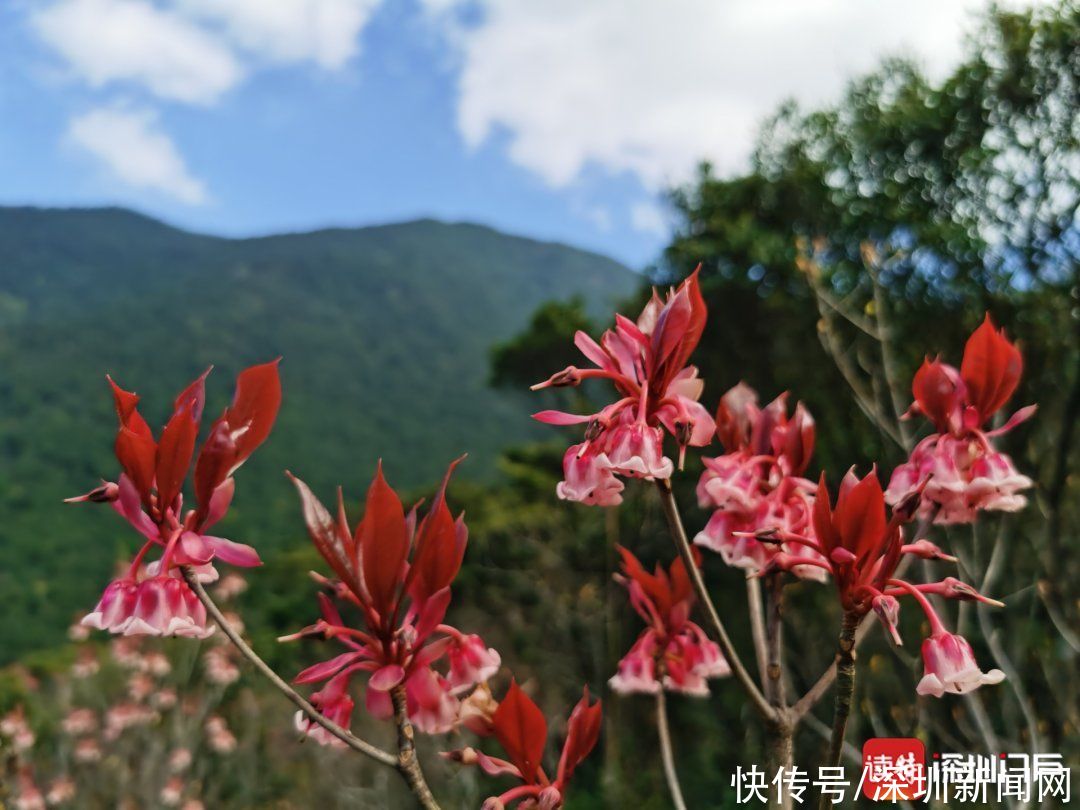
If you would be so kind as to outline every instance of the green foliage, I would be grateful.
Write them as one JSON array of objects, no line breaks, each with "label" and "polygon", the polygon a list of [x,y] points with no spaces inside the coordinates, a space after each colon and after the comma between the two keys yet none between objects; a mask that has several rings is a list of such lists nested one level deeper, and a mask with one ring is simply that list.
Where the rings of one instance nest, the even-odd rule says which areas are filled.
[{"label": "green foliage", "polygon": [[71,618],[92,606],[115,562],[132,554],[138,537],[109,509],[60,503],[118,472],[110,451],[116,426],[104,373],[143,395],[144,411],[151,424],[161,423],[176,392],[207,365],[218,366],[209,381],[209,414],[226,406],[234,376],[244,365],[281,355],[285,398],[276,431],[240,474],[237,500],[221,531],[257,546],[265,557],[307,545],[294,495],[281,473],[288,466],[325,494],[341,482],[353,504],[360,499],[377,457],[383,456],[392,483],[410,487],[438,479],[450,458],[470,452],[463,475],[491,481],[495,457],[508,442],[537,435],[520,394],[490,391],[485,383],[489,346],[518,332],[538,303],[572,292],[590,307],[605,308],[632,288],[637,278],[613,261],[565,247],[510,237],[482,227],[422,221],[392,226],[232,241],[186,234],[127,211],[0,209],[0,369],[0,600],[19,620],[0,629],[0,661],[58,642]]}]

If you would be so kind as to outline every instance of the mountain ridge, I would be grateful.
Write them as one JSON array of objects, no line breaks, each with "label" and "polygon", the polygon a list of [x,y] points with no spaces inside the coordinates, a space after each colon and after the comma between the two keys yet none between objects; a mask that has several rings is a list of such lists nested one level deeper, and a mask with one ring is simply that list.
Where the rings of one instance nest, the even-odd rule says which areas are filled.
[{"label": "mountain ridge", "polygon": [[153,426],[162,424],[175,393],[210,364],[217,368],[208,381],[208,415],[226,405],[236,372],[248,364],[283,356],[284,403],[275,432],[239,475],[236,502],[221,531],[239,538],[256,538],[261,551],[290,547],[304,537],[294,498],[281,472],[288,466],[328,499],[339,482],[356,502],[381,456],[393,485],[410,489],[436,481],[450,459],[469,451],[461,476],[491,480],[502,448],[541,436],[529,415],[536,407],[526,392],[493,391],[487,384],[490,348],[523,330],[535,308],[548,299],[580,296],[592,314],[607,319],[617,301],[634,291],[640,277],[615,261],[574,248],[504,234],[488,227],[424,221],[236,239],[191,234],[127,209],[49,209],[0,207],[0,600],[25,621],[0,627],[0,661],[57,641],[75,612],[89,608],[116,561],[129,556],[135,540],[109,511],[60,505],[61,500],[117,473],[111,450],[116,425],[104,373],[143,396],[140,408]]}]

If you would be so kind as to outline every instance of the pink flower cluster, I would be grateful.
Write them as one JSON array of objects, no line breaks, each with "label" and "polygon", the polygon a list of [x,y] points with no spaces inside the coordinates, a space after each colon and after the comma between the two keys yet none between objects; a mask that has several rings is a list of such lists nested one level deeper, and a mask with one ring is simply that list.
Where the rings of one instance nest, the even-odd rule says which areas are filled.
[{"label": "pink flower cluster", "polygon": [[[693,540],[698,545],[719,553],[728,565],[756,572],[763,571],[774,556],[792,550],[782,539],[786,535],[813,537],[811,515],[816,484],[800,476],[806,469],[814,448],[815,432],[814,420],[800,402],[789,417],[784,393],[761,409],[755,390],[741,382],[721,397],[716,416],[716,431],[726,453],[718,457],[702,459],[706,468],[696,488],[700,507],[715,510],[704,529]],[[820,566],[800,565],[790,569],[795,576],[823,581],[827,572]],[[799,548],[800,556],[814,559],[820,556],[813,548]]]},{"label": "pink flower cluster", "polygon": [[[381,719],[393,716],[391,689],[404,685],[408,716],[417,729],[427,733],[446,733],[458,723],[461,705],[458,695],[492,676],[500,668],[500,656],[477,636],[464,634],[443,622],[451,598],[450,585],[459,570],[467,541],[467,530],[463,518],[453,519],[445,502],[445,488],[456,462],[450,468],[429,512],[418,524],[415,508],[407,517],[400,501],[382,476],[381,464],[368,493],[365,516],[354,531],[349,531],[340,502],[338,519],[333,519],[302,481],[293,478],[303,502],[305,519],[314,544],[338,577],[338,581],[321,580],[341,602],[361,611],[365,629],[349,627],[328,595],[319,593],[322,619],[289,638],[316,637],[339,640],[348,651],[303,671],[294,679],[299,684],[326,682],[310,699],[314,706],[339,725],[348,728],[354,705],[349,689],[353,679],[360,673],[369,673],[364,702],[369,713]],[[297,727],[323,744],[343,744],[300,712],[296,717]],[[437,671],[433,666],[445,658],[446,671]]]},{"label": "pink flower cluster", "polygon": [[630,650],[619,662],[617,673],[609,681],[610,688],[621,694],[641,693],[654,694],[662,689],[699,697],[708,696],[707,679],[729,675],[730,669],[718,646],[707,638],[703,630],[689,618],[695,597],[682,559],[676,559],[666,572],[660,566],[650,575],[630,551],[621,547],[623,576],[616,577],[628,590],[632,606],[647,625]]},{"label": "pink flower cluster", "polygon": [[707,313],[695,272],[663,301],[655,291],[636,322],[617,314],[615,328],[604,332],[599,343],[580,330],[575,336],[575,344],[595,368],[568,367],[532,388],[576,386],[586,379],[607,379],[613,384],[620,398],[593,414],[579,415],[550,410],[533,415],[539,421],[556,425],[588,424],[584,442],[569,447],[564,458],[564,479],[556,488],[559,498],[600,506],[619,505],[624,484],[615,476],[647,479],[668,479],[676,465],[664,452],[665,431],[674,437],[679,449],[679,465],[688,446],[706,446],[711,440],[714,428],[713,419],[699,401],[704,385],[687,361],[700,340]]},{"label": "pink flower cluster", "polygon": [[998,429],[985,431],[985,425],[1014,393],[1022,372],[1022,357],[1017,347],[1006,339],[1003,331],[996,330],[988,315],[967,341],[960,370],[935,359],[927,358],[913,379],[914,402],[908,415],[923,414],[934,426],[935,432],[917,444],[908,461],[894,471],[885,496],[894,505],[922,486],[922,514],[933,514],[936,524],[972,523],[979,510],[1016,511],[1024,507],[1027,499],[1020,493],[1033,485],[1030,478],[1019,473],[1009,456],[996,450],[990,441],[1034,415],[1035,406],[1023,407]]},{"label": "pink flower cluster", "polygon": [[[196,457],[195,448],[205,401],[205,380],[209,370],[184,389],[176,399],[170,419],[157,437],[137,409],[139,397],[110,381],[119,425],[114,451],[123,471],[117,482],[108,482],[71,502],[107,502],[146,540],[125,574],[108,585],[94,610],[83,619],[84,626],[126,635],[150,635],[206,638],[214,629],[207,626],[205,609],[179,573],[179,566],[193,566],[202,581],[214,581],[218,575],[212,563],[215,559],[245,568],[261,564],[254,548],[207,533],[226,514],[235,490],[234,472],[268,436],[281,403],[277,361],[244,370],[239,376],[233,402],[215,422]],[[182,488],[193,462],[197,506],[185,512]],[[144,567],[145,556],[156,547],[163,550],[160,558]]]}]

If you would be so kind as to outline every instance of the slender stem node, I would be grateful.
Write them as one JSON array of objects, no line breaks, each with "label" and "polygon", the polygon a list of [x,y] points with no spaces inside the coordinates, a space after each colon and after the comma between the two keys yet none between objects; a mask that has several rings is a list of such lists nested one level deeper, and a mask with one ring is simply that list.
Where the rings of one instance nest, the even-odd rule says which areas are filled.
[{"label": "slender stem node", "polygon": [[[840,764],[847,724],[851,712],[855,683],[855,660],[856,632],[863,617],[847,611],[843,617],[839,639],[836,663],[836,693],[833,725],[828,755],[824,765],[834,767]],[[831,805],[829,797],[822,795],[818,810],[827,810]]]},{"label": "slender stem node", "polygon": [[656,692],[656,717],[663,769],[673,804],[675,810],[686,810],[686,805],[684,800],[675,765],[671,736],[666,707],[666,695],[662,688]]},{"label": "slender stem node", "polygon": [[414,738],[414,730],[407,714],[407,698],[404,684],[400,684],[391,689],[391,695],[398,732],[398,753],[397,767],[424,810],[439,810],[439,806],[428,787],[416,754]]}]

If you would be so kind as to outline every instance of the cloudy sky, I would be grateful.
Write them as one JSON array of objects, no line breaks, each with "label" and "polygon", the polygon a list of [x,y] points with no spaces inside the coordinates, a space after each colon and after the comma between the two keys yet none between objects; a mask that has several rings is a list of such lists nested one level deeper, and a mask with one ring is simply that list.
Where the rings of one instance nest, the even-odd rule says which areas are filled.
[{"label": "cloudy sky", "polygon": [[888,54],[911,55],[940,77],[958,60],[980,0],[185,0],[6,0],[0,7],[0,204],[80,205],[117,204],[134,207],[190,229],[234,235],[391,221],[421,216],[485,222],[513,232],[586,246],[640,266],[656,255],[670,226],[660,201],[663,190],[686,179],[703,157],[730,173],[744,166],[756,126],[782,99],[793,96],[810,105],[836,97],[847,79]]}]

